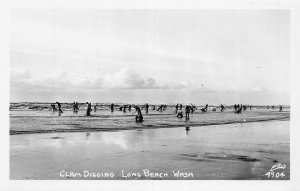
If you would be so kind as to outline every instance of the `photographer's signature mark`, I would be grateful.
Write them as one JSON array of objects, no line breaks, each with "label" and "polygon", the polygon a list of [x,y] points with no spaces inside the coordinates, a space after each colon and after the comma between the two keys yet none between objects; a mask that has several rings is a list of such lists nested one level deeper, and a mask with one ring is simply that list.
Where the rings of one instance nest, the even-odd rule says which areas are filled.
[{"label": "photographer's signature mark", "polygon": [[271,168],[265,175],[266,176],[269,178],[282,178],[286,175],[285,174],[283,171],[278,171],[281,170],[282,170],[286,168],[286,165],[284,164],[278,163],[274,165]]}]

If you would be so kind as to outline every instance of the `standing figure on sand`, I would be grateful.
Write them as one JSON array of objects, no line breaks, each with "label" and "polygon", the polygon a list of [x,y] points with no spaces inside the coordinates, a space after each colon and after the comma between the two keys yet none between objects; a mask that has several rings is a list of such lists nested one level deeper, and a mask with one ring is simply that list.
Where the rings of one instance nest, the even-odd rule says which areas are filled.
[{"label": "standing figure on sand", "polygon": [[123,112],[126,112],[127,105],[123,105]]},{"label": "standing figure on sand", "polygon": [[78,102],[75,102],[74,100],[73,107],[73,112],[76,112],[74,113],[78,112],[79,108],[78,107]]},{"label": "standing figure on sand", "polygon": [[91,103],[86,102],[87,106],[87,111],[86,115],[89,116],[90,116],[90,112],[92,111],[91,107]]},{"label": "standing figure on sand", "polygon": [[187,104],[185,110],[186,120],[189,120],[190,108],[189,104],[188,106]]},{"label": "standing figure on sand", "polygon": [[111,112],[115,111],[114,110],[114,106],[113,102],[110,106]]},{"label": "standing figure on sand", "polygon": [[148,112],[149,106],[147,102],[145,105],[146,115]]},{"label": "standing figure on sand", "polygon": [[175,114],[177,114],[179,108],[179,104],[177,103],[175,107]]}]

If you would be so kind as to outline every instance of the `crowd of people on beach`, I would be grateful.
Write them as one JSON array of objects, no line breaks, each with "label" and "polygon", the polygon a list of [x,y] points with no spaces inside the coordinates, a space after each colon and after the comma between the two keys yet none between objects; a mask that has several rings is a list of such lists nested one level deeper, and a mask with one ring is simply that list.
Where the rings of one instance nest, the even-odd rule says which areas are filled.
[{"label": "crowd of people on beach", "polygon": [[[135,119],[136,122],[142,122],[144,118],[143,117],[142,110],[144,109],[146,114],[148,114],[150,105],[147,103],[144,105],[140,107],[137,105],[130,104],[122,105],[116,105],[112,103],[109,107],[110,107],[111,113],[113,113],[115,109],[115,107],[119,106],[119,111],[123,111],[125,113],[127,108],[130,113],[132,108],[136,109],[135,110],[135,111],[132,115],[136,114]],[[190,114],[192,114],[198,109],[194,104],[186,105],[184,111],[183,110],[183,105],[177,103],[175,106],[175,114],[177,118],[183,118],[185,113],[185,119],[188,120],[190,119]],[[233,107],[233,112],[239,114],[246,111],[247,109],[252,110],[252,105],[234,104]],[[57,101],[57,102],[53,104],[51,104],[52,112],[54,112],[58,111],[60,116],[63,112],[61,108],[61,103]],[[217,109],[215,106],[210,106],[206,103],[205,107],[199,108],[199,109],[202,113],[206,113],[207,112],[209,107],[212,107],[211,111],[216,113]],[[162,105],[159,105],[158,109],[156,110],[156,105],[152,105],[152,110],[162,112],[166,110],[168,105],[164,104],[160,104]],[[92,108],[92,103],[86,102],[87,105],[86,110],[86,116],[91,116]],[[76,113],[79,111],[79,103],[74,101],[72,107],[73,105],[73,112]],[[223,112],[225,109],[225,107],[222,103],[220,106],[220,112]],[[283,106],[279,105],[279,112],[283,111]],[[93,107],[95,113],[97,110],[97,106],[96,103]],[[271,106],[272,110],[274,110],[276,106]],[[267,109],[271,108],[267,105]],[[57,109],[55,105],[55,104],[57,104]]]}]

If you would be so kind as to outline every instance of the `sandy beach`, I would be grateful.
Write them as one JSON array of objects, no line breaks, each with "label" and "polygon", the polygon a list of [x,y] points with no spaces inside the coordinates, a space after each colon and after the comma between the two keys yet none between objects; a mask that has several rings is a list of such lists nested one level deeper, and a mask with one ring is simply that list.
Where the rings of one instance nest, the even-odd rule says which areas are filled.
[{"label": "sandy beach", "polygon": [[[189,124],[185,125],[179,123],[167,125],[174,128],[152,128],[147,126],[149,116],[145,118],[145,123],[134,126],[129,129],[121,130],[122,126],[115,130],[111,127],[109,131],[98,131],[70,132],[50,129],[54,132],[43,133],[15,134],[10,136],[10,179],[102,179],[106,180],[117,179],[121,180],[140,179],[161,179],[165,180],[172,179],[188,180],[193,179],[201,180],[212,179],[279,179],[290,179],[289,113],[270,112],[257,113],[246,112],[241,115],[229,113],[223,115],[237,117],[230,120],[240,120],[246,123],[240,123],[221,124],[222,118],[214,116],[219,113],[211,113],[194,115]],[[284,176],[276,177],[266,175],[275,164],[285,166],[271,172],[284,173]],[[218,125],[195,125],[206,115],[204,123],[221,123]],[[270,116],[276,117],[281,120],[273,120]],[[258,121],[260,122],[245,122],[248,120]],[[271,120],[261,120],[269,117]],[[168,120],[167,116],[161,119]],[[162,127],[164,122],[160,122]]]},{"label": "sandy beach", "polygon": [[192,114],[190,115],[190,119],[186,122],[185,117],[181,118],[176,117],[174,108],[170,107],[165,111],[161,112],[150,110],[147,115],[143,109],[144,120],[143,123],[136,123],[135,120],[134,109],[126,112],[118,111],[117,110],[111,113],[107,106],[104,106],[96,112],[92,112],[90,116],[86,116],[86,111],[83,107],[78,113],[74,113],[73,111],[64,109],[64,113],[59,117],[58,112],[54,112],[47,110],[10,110],[10,135],[21,134],[48,133],[63,132],[75,132],[98,131],[106,131],[142,128],[148,129],[151,128],[166,128],[177,127],[215,125],[238,123],[259,122],[277,120],[289,120],[290,116],[289,108],[285,108],[284,112],[278,112],[278,109],[254,108],[240,114],[234,113],[230,107],[223,112],[212,112],[211,109],[206,113],[197,110]]}]

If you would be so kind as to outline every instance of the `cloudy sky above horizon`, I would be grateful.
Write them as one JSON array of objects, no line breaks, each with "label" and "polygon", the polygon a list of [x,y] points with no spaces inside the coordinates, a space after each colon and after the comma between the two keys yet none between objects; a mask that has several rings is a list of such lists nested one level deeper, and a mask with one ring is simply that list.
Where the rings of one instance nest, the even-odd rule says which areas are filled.
[{"label": "cloudy sky above horizon", "polygon": [[11,10],[11,75],[10,79],[11,101],[56,101],[71,102],[75,100],[80,101],[104,102],[173,103],[179,102],[201,104],[239,103],[256,104],[289,104],[289,54],[290,12],[285,10],[144,10]]}]

